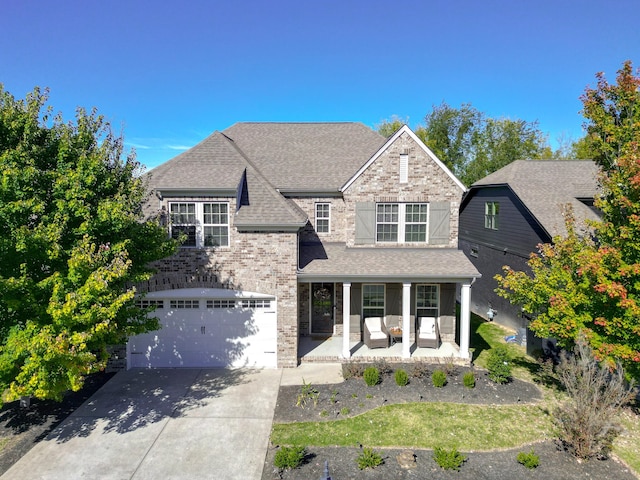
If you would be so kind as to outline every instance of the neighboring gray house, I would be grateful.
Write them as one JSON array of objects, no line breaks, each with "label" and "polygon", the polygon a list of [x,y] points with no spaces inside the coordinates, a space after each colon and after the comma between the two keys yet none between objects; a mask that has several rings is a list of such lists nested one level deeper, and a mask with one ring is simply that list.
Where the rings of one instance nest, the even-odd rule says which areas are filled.
[{"label": "neighboring gray house", "polygon": [[[350,358],[370,359],[380,355],[392,359],[453,356],[469,361],[470,286],[480,274],[458,248],[458,211],[465,187],[406,126],[387,139],[360,123],[238,123],[221,132],[216,132],[192,148],[145,174],[150,194],[147,215],[160,217],[167,225],[169,235],[187,239],[174,256],[156,263],[157,274],[139,290],[146,293],[140,304],[156,306],[163,329],[130,339],[127,349],[128,367],[266,366],[293,367],[300,361],[333,361]],[[388,342],[373,351],[362,343],[365,317],[382,317]],[[415,337],[419,317],[437,318],[439,348],[418,348]],[[461,315],[456,317],[456,295],[461,299]]]},{"label": "neighboring gray house", "polygon": [[497,286],[494,276],[502,271],[503,265],[510,265],[514,270],[528,271],[526,263],[532,252],[537,252],[539,244],[552,242],[553,237],[566,235],[564,212],[566,205],[571,204],[578,227],[584,226],[587,219],[596,220],[600,217],[592,205],[598,190],[597,167],[594,162],[587,160],[520,160],[512,163],[473,184],[465,195],[460,210],[460,247],[483,276],[473,284],[473,299],[470,310],[487,319],[493,309],[496,322],[517,329],[527,327],[527,320],[518,308],[493,292]]}]

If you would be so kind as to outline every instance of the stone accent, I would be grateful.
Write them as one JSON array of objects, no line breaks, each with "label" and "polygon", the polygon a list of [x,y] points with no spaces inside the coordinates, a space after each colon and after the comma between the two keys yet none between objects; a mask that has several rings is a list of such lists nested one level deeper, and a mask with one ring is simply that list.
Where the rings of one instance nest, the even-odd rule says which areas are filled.
[{"label": "stone accent", "polygon": [[405,450],[396,456],[396,459],[400,467],[404,469],[415,469],[417,466],[416,461],[416,457],[415,453],[411,450]]}]

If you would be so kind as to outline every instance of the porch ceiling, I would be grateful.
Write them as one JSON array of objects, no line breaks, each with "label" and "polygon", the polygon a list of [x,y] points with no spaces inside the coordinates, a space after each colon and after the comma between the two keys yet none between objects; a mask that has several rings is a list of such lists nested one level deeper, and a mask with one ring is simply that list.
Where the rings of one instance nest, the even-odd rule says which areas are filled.
[{"label": "porch ceiling", "polygon": [[301,281],[376,281],[394,279],[401,281],[419,281],[456,282],[470,281],[481,276],[475,267],[460,250],[444,248],[387,248],[357,247],[349,248],[343,243],[316,243],[312,244],[302,244],[300,248],[300,267],[297,278]]}]

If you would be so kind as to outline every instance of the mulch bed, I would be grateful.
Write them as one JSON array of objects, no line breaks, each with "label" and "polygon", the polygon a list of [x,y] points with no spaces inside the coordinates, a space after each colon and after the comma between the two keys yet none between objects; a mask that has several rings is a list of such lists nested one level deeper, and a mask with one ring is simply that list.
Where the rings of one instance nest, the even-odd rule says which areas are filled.
[{"label": "mulch bed", "polygon": [[[484,452],[461,452],[468,458],[459,472],[442,470],[433,459],[431,450],[415,449],[374,449],[383,456],[384,464],[374,469],[359,470],[357,466],[359,447],[308,447],[305,462],[298,469],[279,471],[273,464],[277,446],[270,445],[263,469],[262,480],[310,480],[323,479],[324,465],[328,460],[330,476],[334,480],[357,479],[377,479],[384,480],[428,478],[473,480],[486,479],[576,479],[628,480],[637,478],[625,465],[615,459],[580,462],[552,441],[532,445],[541,463],[535,470],[529,470],[515,460],[519,452],[530,450],[530,445],[511,450]],[[403,387],[397,386],[391,374],[385,375],[381,383],[372,387],[367,386],[362,378],[350,378],[338,384],[313,386],[319,393],[317,405],[309,401],[303,409],[295,405],[301,386],[284,386],[280,388],[274,416],[274,423],[285,423],[305,421],[327,421],[354,416],[384,405],[412,402],[444,402],[503,405],[536,402],[542,399],[542,392],[533,384],[518,379],[501,386],[492,382],[483,371],[476,371],[476,386],[472,389],[464,387],[462,380],[463,368],[448,374],[448,384],[442,388],[433,387],[429,371],[423,378],[410,378],[410,383]],[[395,457],[408,450],[413,454],[415,461],[410,468],[403,468]]]},{"label": "mulch bed", "polygon": [[29,408],[21,407],[19,400],[4,404],[0,410],[0,476],[5,472],[37,443],[46,437],[57,425],[74,411],[110,379],[115,373],[97,373],[87,377],[83,388],[77,392],[68,392],[60,402],[32,399]]}]

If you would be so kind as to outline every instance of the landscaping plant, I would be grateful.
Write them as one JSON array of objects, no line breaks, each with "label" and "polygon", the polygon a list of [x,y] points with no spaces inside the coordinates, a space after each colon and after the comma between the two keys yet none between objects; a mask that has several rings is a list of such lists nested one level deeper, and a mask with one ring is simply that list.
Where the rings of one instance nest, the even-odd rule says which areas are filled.
[{"label": "landscaping plant", "polygon": [[475,375],[473,371],[467,371],[463,376],[463,385],[468,388],[474,388],[476,380],[475,379]]},{"label": "landscaping plant", "polygon": [[447,470],[452,470],[459,471],[462,464],[466,461],[466,457],[463,455],[455,448],[448,450],[442,447],[435,447],[433,457],[436,462],[442,469]]},{"label": "landscaping plant", "polygon": [[402,387],[407,385],[409,381],[408,375],[406,371],[402,369],[397,369],[399,370],[396,370],[394,375],[395,377],[395,381],[397,385]]},{"label": "landscaping plant", "polygon": [[517,461],[524,466],[529,469],[534,469],[538,467],[539,463],[539,456],[535,454],[534,450],[532,448],[529,453],[521,452],[517,455]]},{"label": "landscaping plant", "polygon": [[438,369],[433,372],[432,377],[432,382],[435,387],[440,388],[444,387],[446,385],[447,381],[447,376],[445,372],[441,370]]},{"label": "landscaping plant", "polygon": [[363,376],[365,382],[369,387],[377,385],[380,381],[380,374],[378,368],[372,366],[365,369]]},{"label": "landscaping plant", "polygon": [[319,397],[319,391],[310,383],[306,383],[303,378],[303,383],[300,391],[297,396],[296,406],[304,408],[309,401],[312,401],[315,407],[317,405]]},{"label": "landscaping plant", "polygon": [[361,470],[368,468],[374,468],[384,463],[382,456],[371,448],[365,446],[357,459],[358,468]]},{"label": "landscaping plant", "polygon": [[489,374],[489,378],[496,383],[501,384],[507,383],[511,378],[511,367],[508,348],[506,344],[500,344],[489,352],[487,363],[487,367]]},{"label": "landscaping plant", "polygon": [[582,459],[607,456],[612,447],[613,440],[620,434],[622,429],[617,417],[625,405],[635,397],[632,388],[625,379],[623,367],[619,364],[616,369],[612,370],[595,359],[592,351],[582,335],[576,344],[573,354],[564,353],[557,369],[560,380],[570,398],[554,411],[553,418],[560,432],[560,439],[575,456]]},{"label": "landscaping plant", "polygon": [[294,469],[301,465],[304,460],[306,453],[306,446],[285,446],[279,448],[275,454],[274,463],[275,467],[282,469]]}]

